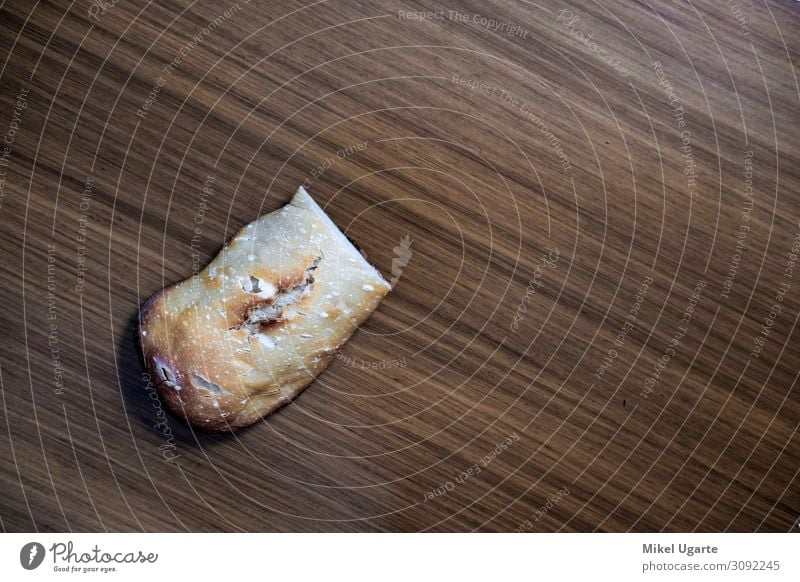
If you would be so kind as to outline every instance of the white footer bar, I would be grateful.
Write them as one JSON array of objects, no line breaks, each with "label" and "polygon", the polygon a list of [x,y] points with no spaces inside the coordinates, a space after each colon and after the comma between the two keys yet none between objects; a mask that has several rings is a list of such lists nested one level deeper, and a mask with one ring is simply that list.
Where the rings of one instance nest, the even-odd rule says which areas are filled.
[{"label": "white footer bar", "polygon": [[800,535],[787,534],[8,534],[0,535],[0,577],[5,580],[88,580],[140,581],[149,577],[183,576],[196,580],[235,580],[253,576],[259,579],[344,581],[348,582],[373,581],[445,580],[463,582],[501,580],[587,580],[599,577],[619,580],[714,580],[759,581],[800,580]]}]

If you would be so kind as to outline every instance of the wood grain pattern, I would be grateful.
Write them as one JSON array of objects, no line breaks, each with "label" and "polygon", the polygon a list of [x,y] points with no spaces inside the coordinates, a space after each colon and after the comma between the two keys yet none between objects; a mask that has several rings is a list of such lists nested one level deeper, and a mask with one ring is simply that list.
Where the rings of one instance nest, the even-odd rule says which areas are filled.
[{"label": "wood grain pattern", "polygon": [[[5,2],[0,10],[1,257],[3,300],[0,516],[4,530],[147,531],[795,531],[800,513],[800,405],[798,336],[800,268],[793,264],[800,228],[797,54],[800,12],[792,1],[587,3],[358,1],[217,3],[209,2]],[[138,306],[152,293],[207,263],[238,228],[284,203],[302,182],[387,277],[399,276],[394,290],[328,371],[291,406],[232,437],[197,434],[163,411],[142,374],[133,334]]]}]

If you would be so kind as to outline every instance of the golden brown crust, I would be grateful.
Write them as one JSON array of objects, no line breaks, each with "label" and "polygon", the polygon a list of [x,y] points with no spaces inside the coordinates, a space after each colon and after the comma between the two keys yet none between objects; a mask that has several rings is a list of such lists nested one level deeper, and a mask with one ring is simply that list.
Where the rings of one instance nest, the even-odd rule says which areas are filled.
[{"label": "golden brown crust", "polygon": [[140,314],[139,340],[146,368],[164,401],[174,413],[200,429],[212,431],[233,430],[253,423],[292,400],[328,366],[336,352],[372,312],[391,287],[369,264],[301,187],[290,204],[242,228],[201,273],[157,292],[143,305]]}]

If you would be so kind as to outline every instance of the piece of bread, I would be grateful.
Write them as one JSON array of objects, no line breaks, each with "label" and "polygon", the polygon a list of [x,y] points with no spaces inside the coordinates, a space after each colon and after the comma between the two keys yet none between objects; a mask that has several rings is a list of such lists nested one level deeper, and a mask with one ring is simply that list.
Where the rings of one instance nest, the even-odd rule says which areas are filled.
[{"label": "piece of bread", "polygon": [[328,366],[335,354],[368,317],[391,288],[378,271],[371,266],[301,186],[289,204],[262,217],[240,230],[201,273],[157,292],[143,306],[140,313],[139,340],[145,365],[160,395],[173,412],[196,427],[211,431],[233,430],[251,424],[292,400]]}]

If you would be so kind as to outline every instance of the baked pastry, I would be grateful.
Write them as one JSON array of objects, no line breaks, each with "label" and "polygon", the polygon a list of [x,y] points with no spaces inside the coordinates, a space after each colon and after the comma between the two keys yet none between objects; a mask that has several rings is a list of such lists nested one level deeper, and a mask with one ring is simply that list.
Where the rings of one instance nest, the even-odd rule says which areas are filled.
[{"label": "baked pastry", "polygon": [[196,427],[211,431],[231,430],[250,425],[293,399],[327,367],[336,353],[378,305],[391,288],[301,186],[289,204],[262,217],[240,230],[199,274],[157,292],[141,307],[138,336],[145,365],[160,395],[173,412]]}]

